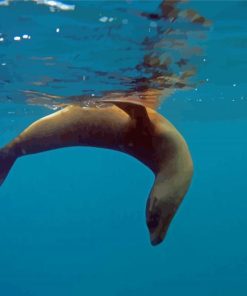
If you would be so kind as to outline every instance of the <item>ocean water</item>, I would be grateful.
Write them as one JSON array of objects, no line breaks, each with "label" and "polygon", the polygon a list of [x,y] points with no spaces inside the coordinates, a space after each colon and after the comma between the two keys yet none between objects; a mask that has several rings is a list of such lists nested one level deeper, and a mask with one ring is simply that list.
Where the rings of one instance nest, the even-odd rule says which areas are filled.
[{"label": "ocean water", "polygon": [[[179,81],[181,71],[197,69],[184,88],[177,84],[163,86],[165,94],[159,112],[169,119],[183,135],[188,143],[193,157],[195,169],[192,185],[174,219],[164,242],[156,247],[151,246],[145,220],[145,205],[154,177],[146,167],[132,157],[114,151],[92,148],[67,148],[24,157],[18,160],[0,190],[0,296],[101,295],[116,296],[129,295],[162,295],[243,296],[247,294],[247,241],[246,237],[247,221],[246,180],[247,152],[247,83],[246,78],[247,56],[247,3],[243,1],[192,1],[181,5],[181,9],[193,9],[210,21],[207,27],[184,19],[168,20],[155,18],[160,1],[45,1],[4,1],[0,2],[0,146],[5,145],[33,121],[58,109],[58,102],[74,101],[79,98],[100,97],[104,92],[133,90],[133,85],[138,85],[141,77],[152,80],[156,69],[143,63],[144,56],[164,55],[172,61],[162,75],[172,74]],[[183,34],[179,35],[182,47],[159,45],[170,36],[163,32],[168,28],[172,28]],[[182,59],[186,60],[186,67],[178,68],[176,62]]]}]

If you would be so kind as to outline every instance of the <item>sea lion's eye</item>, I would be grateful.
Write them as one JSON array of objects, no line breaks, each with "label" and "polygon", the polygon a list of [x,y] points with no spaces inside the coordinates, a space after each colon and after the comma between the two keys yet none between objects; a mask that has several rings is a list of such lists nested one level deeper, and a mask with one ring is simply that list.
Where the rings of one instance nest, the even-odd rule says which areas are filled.
[{"label": "sea lion's eye", "polygon": [[157,211],[157,213],[153,213],[149,215],[147,221],[147,225],[149,229],[155,229],[159,224],[160,219],[160,215]]}]

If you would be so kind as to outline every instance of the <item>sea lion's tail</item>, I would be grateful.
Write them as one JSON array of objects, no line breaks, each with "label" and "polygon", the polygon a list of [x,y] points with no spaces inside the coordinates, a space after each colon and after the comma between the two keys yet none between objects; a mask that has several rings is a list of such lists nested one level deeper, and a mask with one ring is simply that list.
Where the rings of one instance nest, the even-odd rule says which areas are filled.
[{"label": "sea lion's tail", "polygon": [[2,185],[6,178],[16,159],[16,157],[14,157],[5,150],[7,149],[0,149],[0,186]]}]

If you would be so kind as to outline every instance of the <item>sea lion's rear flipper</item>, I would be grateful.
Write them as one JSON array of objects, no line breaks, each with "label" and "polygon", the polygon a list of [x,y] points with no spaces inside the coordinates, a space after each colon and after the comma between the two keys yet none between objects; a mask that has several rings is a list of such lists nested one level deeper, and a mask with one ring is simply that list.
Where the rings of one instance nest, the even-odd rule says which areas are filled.
[{"label": "sea lion's rear flipper", "polygon": [[148,115],[146,107],[140,102],[139,101],[124,99],[123,100],[119,99],[103,99],[102,102],[110,103],[115,105],[124,111],[134,120],[140,124],[146,123],[145,124],[149,123],[150,124],[151,123]]},{"label": "sea lion's rear flipper", "polygon": [[0,151],[0,187],[5,180],[16,159],[15,157],[10,156],[10,154],[6,153],[6,151],[2,149]]}]

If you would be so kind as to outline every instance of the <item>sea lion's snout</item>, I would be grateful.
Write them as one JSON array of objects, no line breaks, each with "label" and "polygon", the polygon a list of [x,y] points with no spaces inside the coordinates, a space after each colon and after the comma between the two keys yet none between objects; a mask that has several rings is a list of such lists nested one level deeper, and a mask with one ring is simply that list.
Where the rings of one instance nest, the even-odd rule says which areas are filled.
[{"label": "sea lion's snout", "polygon": [[160,244],[164,239],[168,229],[171,221],[175,213],[174,208],[174,207],[168,204],[163,204],[158,202],[158,201],[151,203],[149,200],[147,204],[146,216],[146,220],[150,235],[150,240],[152,245],[154,246]]},{"label": "sea lion's snout", "polygon": [[155,246],[159,244],[163,241],[162,237],[160,235],[156,235],[154,232],[154,234],[150,233],[150,240],[152,245]]},{"label": "sea lion's snout", "polygon": [[160,236],[159,225],[161,224],[160,215],[159,213],[153,213],[149,212],[147,216],[147,225],[150,233],[150,237],[151,243],[152,245],[156,245],[160,243],[162,241],[162,237]]},{"label": "sea lion's snout", "polygon": [[168,230],[170,223],[173,217],[173,214],[169,213],[166,214],[168,215],[161,215],[159,222],[156,228],[155,229],[149,228],[150,233],[150,237],[151,243],[153,246],[160,244],[164,239]]}]

